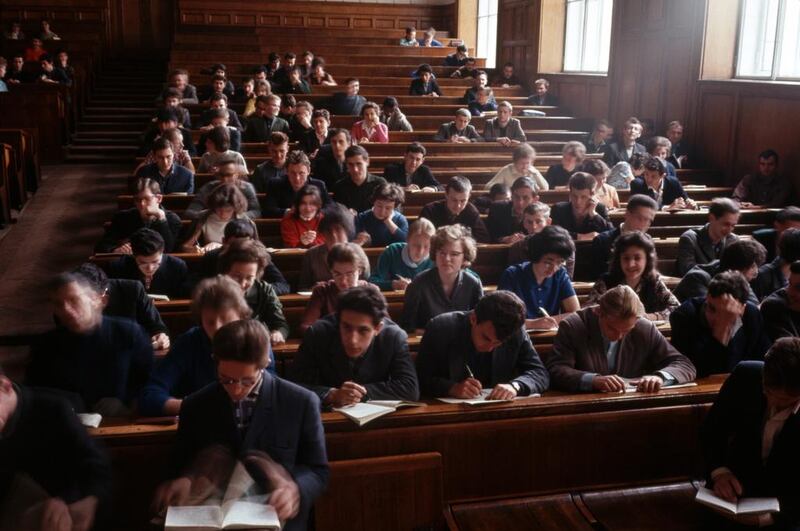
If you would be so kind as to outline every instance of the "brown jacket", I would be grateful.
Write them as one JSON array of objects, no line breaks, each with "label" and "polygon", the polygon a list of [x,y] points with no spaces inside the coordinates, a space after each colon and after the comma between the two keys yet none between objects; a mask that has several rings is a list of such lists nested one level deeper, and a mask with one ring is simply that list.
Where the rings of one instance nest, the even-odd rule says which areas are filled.
[{"label": "brown jacket", "polygon": [[[610,374],[598,318],[593,308],[587,308],[569,316],[561,322],[554,342],[552,354],[545,359],[546,365],[551,375],[551,388],[572,392],[581,391],[581,379],[585,373]],[[615,374],[627,378],[634,378],[660,371],[666,371],[681,384],[695,380],[696,370],[691,361],[676,350],[649,320],[640,318],[633,329],[622,339],[617,353]]]}]

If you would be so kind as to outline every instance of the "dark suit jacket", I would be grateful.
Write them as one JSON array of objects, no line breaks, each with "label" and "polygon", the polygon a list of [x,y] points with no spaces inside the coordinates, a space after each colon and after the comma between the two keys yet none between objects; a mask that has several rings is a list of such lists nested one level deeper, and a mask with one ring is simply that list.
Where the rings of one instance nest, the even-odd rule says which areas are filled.
[{"label": "dark suit jacket", "polygon": [[323,181],[329,189],[338,181],[349,176],[344,160],[340,163],[333,155],[330,145],[324,145],[319,148],[319,151],[312,164],[312,171],[311,175],[315,178]]},{"label": "dark suit jacket", "polygon": [[[287,208],[292,208],[295,196],[295,192],[289,182],[287,177],[283,176],[276,179],[271,179],[267,181],[266,196],[262,203],[261,209],[263,217],[270,218],[282,218]],[[328,204],[330,200],[325,182],[313,178],[309,178],[306,184],[316,186],[320,191],[321,196],[323,203],[323,207]]]},{"label": "dark suit jacket", "polygon": [[[467,353],[476,351],[471,338],[470,311],[456,311],[439,315],[428,322],[416,361],[422,394],[428,397],[446,397],[451,386],[469,377],[466,369]],[[550,377],[525,331],[522,327],[518,332],[513,334],[491,353],[479,354],[491,356],[492,380],[481,382],[486,389],[501,383],[520,382],[522,389],[520,394],[524,396],[533,393],[540,393],[547,389]]]},{"label": "dark suit jacket", "polygon": [[475,206],[469,203],[459,215],[454,217],[447,209],[445,200],[438,200],[424,206],[419,216],[429,219],[436,227],[458,223],[463,225],[471,230],[473,238],[479,243],[489,243],[490,237],[483,221],[480,217],[480,213]]},{"label": "dark suit jacket", "polygon": [[771,262],[777,255],[777,242],[778,236],[777,231],[773,228],[764,228],[753,231],[752,237],[766,248],[767,253],[766,262]]},{"label": "dark suit jacket", "polygon": [[362,385],[367,389],[366,399],[416,400],[420,397],[416,373],[408,351],[408,342],[406,333],[390,320],[385,319],[382,330],[374,339],[362,357],[351,363],[344,351],[340,337],[338,318],[334,313],[316,321],[305,332],[303,341],[291,367],[291,379],[317,394],[322,400],[331,388],[338,388],[346,381],[353,381]]},{"label": "dark suit jacket", "polygon": [[363,96],[357,95],[352,97],[342,92],[338,92],[333,94],[327,103],[327,108],[332,115],[342,115],[357,116],[361,114],[361,109],[366,102],[366,100]]},{"label": "dark suit jacket", "polygon": [[551,106],[558,106],[559,102],[558,98],[552,94],[547,93],[542,97],[535,94],[528,96],[527,103],[528,105]]},{"label": "dark suit jacket", "polygon": [[[629,162],[630,160],[624,147],[620,141],[614,141],[613,142],[606,144],[603,149],[603,160],[607,163],[609,167],[612,167],[620,161]],[[633,153],[646,154],[646,148],[641,144],[635,143],[633,147]]]},{"label": "dark suit jacket", "polygon": [[708,476],[717,468],[728,467],[743,485],[743,495],[747,497],[775,496],[779,499],[781,511],[775,515],[777,529],[795,529],[800,523],[800,484],[797,480],[800,474],[800,414],[791,415],[775,438],[770,452],[765,463],[761,459],[763,429],[768,407],[763,385],[763,362],[747,361],[739,364],[723,385],[701,428],[701,443]]},{"label": "dark suit jacket", "polygon": [[608,214],[607,209],[604,204],[600,203],[595,207],[596,216],[589,218],[585,218],[578,224],[574,217],[571,204],[567,201],[554,204],[551,209],[552,224],[560,226],[569,232],[573,239],[577,238],[577,234],[596,232],[601,233],[614,227],[608,219]]},{"label": "dark suit jacket", "polygon": [[150,222],[143,221],[137,209],[131,208],[116,212],[112,218],[110,226],[106,228],[104,235],[95,247],[95,252],[102,253],[109,253],[122,244],[128,241],[133,233],[142,228],[149,228],[159,233],[165,241],[165,252],[172,252],[181,229],[181,222],[179,217],[171,211],[165,211],[166,218],[162,221],[158,220]]},{"label": "dark suit jacket", "polygon": [[[668,175],[664,177],[664,186],[662,196],[662,202],[661,206],[669,205],[677,199],[682,198],[686,199],[689,198],[679,181],[675,178]],[[644,194],[656,200],[655,193],[652,192],[642,177],[637,177],[631,182],[630,189],[630,195],[639,194]]]},{"label": "dark suit jacket", "polygon": [[266,119],[252,114],[246,121],[245,126],[245,131],[242,140],[246,142],[263,142],[267,141],[273,132],[283,132],[288,136],[290,133],[289,125],[283,118],[277,117],[271,119],[271,124],[268,128]]},{"label": "dark suit jacket", "polygon": [[616,240],[621,234],[621,227],[616,228],[599,233],[592,241],[591,247],[592,265],[592,280],[595,280],[608,271],[610,259],[611,259],[613,245]]},{"label": "dark suit jacket", "polygon": [[[241,134],[240,130],[232,126],[227,126],[230,140],[229,149],[237,152],[241,152]],[[208,133],[203,133],[200,137],[197,144],[196,151],[198,156],[202,156],[206,151],[206,141],[208,137]]]},{"label": "dark suit jacket", "polygon": [[527,139],[520,122],[517,118],[511,118],[506,125],[505,130],[503,130],[498,123],[497,117],[492,119],[486,120],[483,133],[484,140],[488,142],[495,141],[497,138],[505,136],[512,140],[517,140],[524,143]]},{"label": "dark suit jacket", "polygon": [[[201,281],[206,278],[210,278],[219,274],[219,257],[224,247],[209,251],[203,254],[200,262],[192,267],[192,273],[190,277],[190,284],[194,287]],[[284,295],[290,293],[291,289],[288,282],[274,263],[271,258],[261,278],[272,286],[277,295]]]},{"label": "dark suit jacket", "polygon": [[320,149],[322,145],[328,144],[330,143],[331,133],[329,132],[321,146],[315,132],[313,130],[305,133],[303,137],[299,142],[299,146],[306,154],[311,154]]},{"label": "dark suit jacket", "polygon": [[179,165],[174,163],[171,172],[167,174],[166,178],[161,175],[156,163],[151,163],[141,168],[136,174],[136,178],[147,177],[153,179],[159,183],[162,194],[182,193],[186,193],[190,194],[194,192],[194,174],[189,170]]},{"label": "dark suit jacket", "polygon": [[697,369],[698,376],[730,372],[741,360],[762,360],[771,343],[767,336],[762,317],[757,306],[747,303],[742,320],[742,325],[726,346],[722,345],[712,335],[703,310],[705,297],[696,297],[687,300],[677,309],[670,314],[672,333],[671,342],[679,351],[692,360]]},{"label": "dark suit jacket", "polygon": [[[231,108],[227,108],[229,115],[229,126],[238,130],[238,131],[242,131],[243,127],[237,112]],[[202,114],[200,118],[201,126],[208,126],[211,122],[211,109],[206,109]],[[238,149],[230,148],[236,151],[240,151]]]},{"label": "dark suit jacket", "polygon": [[444,188],[434,177],[429,167],[423,164],[419,166],[411,176],[410,179],[406,177],[404,163],[392,163],[385,166],[383,174],[383,178],[388,182],[394,183],[404,187],[415,184],[421,188],[426,187],[433,187],[440,191]]},{"label": "dark suit jacket", "polygon": [[461,132],[457,129],[454,122],[450,122],[441,125],[438,130],[434,138],[435,141],[442,142],[449,141],[449,139],[455,135],[458,135],[466,137],[472,142],[480,142],[484,140],[477,132],[475,128],[472,124],[468,124]]},{"label": "dark suit jacket", "polygon": [[701,228],[697,228],[689,229],[680,236],[678,247],[677,270],[679,275],[684,275],[697,264],[706,264],[720,258],[724,248],[739,239],[737,235],[731,234],[722,239],[719,245],[718,252],[711,240],[708,231],[709,227],[708,223]]},{"label": "dark suit jacket", "polygon": [[[609,374],[608,362],[598,318],[593,308],[583,309],[561,321],[553,346],[553,350],[546,360],[546,364],[551,376],[553,388],[570,392],[579,392],[582,375],[586,373]],[[695,369],[690,360],[681,354],[668,342],[651,321],[640,317],[632,330],[622,338],[617,352],[615,373],[626,378],[634,378],[662,371],[666,371],[680,383],[690,382],[695,379]]]},{"label": "dark suit jacket", "polygon": [[[693,297],[706,297],[708,286],[713,277],[721,271],[719,260],[716,260],[707,264],[698,264],[683,276],[676,288],[672,290],[674,295],[682,302]],[[756,306],[760,303],[748,284],[749,293],[748,302]]]},{"label": "dark suit jacket", "polygon": [[[163,254],[161,263],[154,275],[148,293],[166,295],[171,299],[185,298],[188,294],[188,268],[185,262],[181,259],[171,255]],[[143,283],[143,277],[132,255],[124,255],[109,264],[108,272],[109,278],[136,280]]]},{"label": "dark suit jacket", "polygon": [[511,201],[495,201],[490,206],[486,225],[491,237],[492,241],[496,243],[502,238],[510,235],[516,232],[524,232],[520,222],[513,217],[513,206]]},{"label": "dark suit jacket", "polygon": [[426,86],[421,78],[412,79],[409,89],[409,95],[416,96],[429,95],[427,94],[435,93],[441,96],[443,94],[438,84],[435,79],[431,79]]},{"label": "dark suit jacket", "polygon": [[237,428],[231,400],[220,383],[214,382],[186,398],[181,407],[174,462],[176,475],[189,472],[193,460],[204,450],[215,445],[228,449],[234,457],[241,458],[250,450],[263,451],[287,470],[297,484],[301,498],[299,514],[282,528],[288,531],[306,529],[312,503],[326,488],[329,474],[323,429],[319,409],[319,401],[314,394],[290,382],[270,375],[265,371],[258,401],[249,428],[242,436]]},{"label": "dark suit jacket", "polygon": [[104,315],[129,319],[137,322],[151,337],[159,333],[167,333],[168,330],[152,300],[145,291],[142,283],[138,280],[118,279],[109,279],[107,295],[108,301],[103,311]]}]

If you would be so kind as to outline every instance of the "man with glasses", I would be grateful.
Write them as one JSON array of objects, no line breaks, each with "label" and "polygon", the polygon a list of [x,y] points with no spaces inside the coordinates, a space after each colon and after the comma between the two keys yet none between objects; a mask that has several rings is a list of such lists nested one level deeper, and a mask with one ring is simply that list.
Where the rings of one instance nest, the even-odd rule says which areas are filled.
[{"label": "man with glasses", "polygon": [[417,400],[419,395],[417,377],[409,353],[406,333],[388,318],[386,299],[374,285],[352,287],[339,295],[337,311],[313,323],[306,331],[298,353],[292,364],[291,379],[316,393],[325,407],[343,407],[369,400]]},{"label": "man with glasses", "polygon": [[163,484],[157,491],[154,506],[162,512],[169,506],[186,504],[191,495],[210,485],[224,490],[235,460],[241,459],[259,487],[272,489],[268,500],[284,523],[284,531],[307,529],[309,513],[314,501],[325,490],[329,473],[318,398],[303,388],[268,373],[270,340],[266,328],[255,320],[237,320],[220,328],[213,339],[212,350],[217,370],[217,381],[188,397],[182,405],[176,442],[175,467],[177,478]]},{"label": "man with glasses", "polygon": [[477,398],[485,387],[492,390],[486,399],[506,400],[541,392],[548,388],[549,376],[523,327],[525,320],[525,306],[517,296],[507,291],[499,290],[481,297],[473,311],[457,311],[445,313],[431,319],[424,334],[416,362],[423,395],[429,397]]},{"label": "man with glasses", "polygon": [[580,304],[565,267],[566,261],[573,256],[575,248],[572,239],[564,229],[550,225],[528,238],[528,261],[508,267],[503,273],[498,284],[498,289],[512,291],[524,301],[526,308],[526,320],[525,324],[527,328],[550,328],[558,326],[558,322],[567,315],[580,309]]}]

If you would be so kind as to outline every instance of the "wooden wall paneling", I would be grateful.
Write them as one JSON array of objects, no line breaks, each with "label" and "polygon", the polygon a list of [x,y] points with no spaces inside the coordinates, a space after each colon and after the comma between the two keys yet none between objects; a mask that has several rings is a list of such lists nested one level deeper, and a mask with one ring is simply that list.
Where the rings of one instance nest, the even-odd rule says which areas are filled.
[{"label": "wooden wall paneling", "polygon": [[499,69],[502,64],[509,61],[514,63],[519,76],[521,76],[524,82],[530,82],[529,77],[538,70],[537,47],[538,49],[540,18],[539,0],[499,0],[498,11],[498,22],[497,65]]}]

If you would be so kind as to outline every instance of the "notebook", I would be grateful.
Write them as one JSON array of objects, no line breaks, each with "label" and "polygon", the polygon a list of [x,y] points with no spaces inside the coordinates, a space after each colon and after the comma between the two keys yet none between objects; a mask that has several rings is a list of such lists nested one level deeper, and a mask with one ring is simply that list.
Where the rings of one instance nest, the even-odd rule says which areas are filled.
[{"label": "notebook", "polygon": [[740,498],[737,503],[729,502],[715,495],[713,491],[704,487],[699,487],[695,500],[700,503],[710,507],[719,509],[735,515],[766,513],[773,513],[780,512],[780,505],[778,499],[773,497],[769,498]]},{"label": "notebook", "polygon": [[245,501],[235,501],[221,506],[174,506],[168,508],[165,524],[164,531],[208,531],[222,529],[230,530],[253,529],[276,531],[281,530],[281,525],[274,508],[268,504]]},{"label": "notebook", "polygon": [[[698,386],[696,382],[690,382],[688,383],[678,384],[663,386],[662,385],[661,390],[677,389],[682,388],[694,387]],[[624,392],[627,393],[633,392],[637,392],[637,387],[630,382],[628,382],[628,387],[625,388]]]},{"label": "notebook", "polygon": [[393,412],[400,407],[414,407],[425,406],[424,403],[413,402],[394,400],[377,400],[373,401],[363,402],[341,408],[334,408],[333,410],[341,413],[352,420],[361,427],[371,421]]},{"label": "notebook", "polygon": [[463,404],[475,406],[500,403],[533,398],[540,397],[540,394],[533,394],[526,396],[518,396],[513,399],[501,400],[492,399],[491,401],[486,398],[491,394],[492,389],[483,389],[481,393],[478,397],[469,399],[463,399],[444,397],[446,398],[437,398],[439,401],[450,404]]}]

